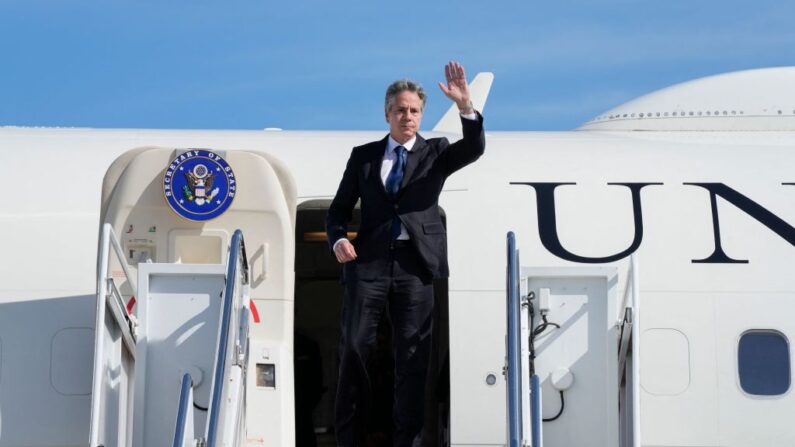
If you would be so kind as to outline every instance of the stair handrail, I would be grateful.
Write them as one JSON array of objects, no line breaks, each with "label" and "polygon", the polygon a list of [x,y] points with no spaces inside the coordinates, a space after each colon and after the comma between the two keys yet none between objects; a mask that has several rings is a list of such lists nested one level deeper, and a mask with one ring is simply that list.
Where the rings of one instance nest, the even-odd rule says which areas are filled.
[{"label": "stair handrail", "polygon": [[542,410],[542,394],[540,377],[536,374],[532,374],[530,384],[531,388],[530,392],[531,400],[531,447],[543,447],[542,428],[543,421]]},{"label": "stair handrail", "polygon": [[621,329],[618,352],[619,358],[618,364],[619,384],[623,380],[626,372],[626,360],[630,351],[632,358],[632,387],[631,391],[632,397],[632,412],[631,416],[632,432],[632,447],[641,447],[640,396],[640,318],[639,264],[637,254],[632,254],[630,258],[624,292],[622,307],[623,311],[622,318],[619,322]]},{"label": "stair handrail", "polygon": [[[228,351],[232,310],[235,288],[239,274],[242,286],[249,284],[249,269],[242,230],[237,229],[234,233],[231,241],[227,263],[226,282],[223,298],[224,298],[218,342],[218,347],[214,370],[211,399],[208,409],[207,432],[207,447],[215,447],[218,436],[218,427],[224,384],[224,376]],[[243,365],[244,370],[247,365]]]},{"label": "stair handrail", "polygon": [[630,256],[624,287],[624,291],[622,299],[621,312],[620,318],[618,319],[617,324],[620,329],[618,352],[618,379],[620,384],[624,378],[626,359],[631,347],[632,336],[634,302],[633,279],[635,275],[635,254]]},{"label": "stair handrail", "polygon": [[630,260],[632,267],[632,301],[633,311],[632,334],[632,371],[633,375],[632,390],[633,403],[632,408],[633,438],[632,447],[641,447],[640,393],[640,366],[641,360],[640,355],[641,339],[640,334],[641,312],[641,308],[639,284],[639,263],[636,254],[632,254]]},{"label": "stair handrail", "polygon": [[[122,342],[126,345],[131,355],[135,357],[136,331],[136,325],[123,302],[121,294],[115,283],[115,276],[110,272],[111,248],[123,270],[123,278],[128,284],[132,291],[133,296],[137,295],[137,283],[132,274],[117,236],[109,223],[104,223],[102,227],[98,264],[97,281],[97,301],[95,319],[95,331],[100,331],[104,325],[106,308],[110,309],[111,313],[120,329]],[[102,371],[103,363],[100,358],[95,358],[93,366],[92,401],[89,434],[89,447],[100,447],[100,419],[102,415],[99,411],[102,397],[101,388],[103,375]],[[104,352],[104,337],[95,334],[94,353],[98,354]]]},{"label": "stair handrail", "polygon": [[506,369],[508,426],[507,434],[509,447],[523,447],[522,421],[521,352],[521,322],[520,318],[521,308],[519,288],[519,276],[518,253],[516,249],[516,241],[514,232],[508,232],[507,237],[506,301],[507,309],[507,335],[506,339],[507,361]]},{"label": "stair handrail", "polygon": [[193,381],[190,373],[185,373],[182,378],[180,395],[174,435],[173,447],[192,447],[194,443],[193,390]]}]

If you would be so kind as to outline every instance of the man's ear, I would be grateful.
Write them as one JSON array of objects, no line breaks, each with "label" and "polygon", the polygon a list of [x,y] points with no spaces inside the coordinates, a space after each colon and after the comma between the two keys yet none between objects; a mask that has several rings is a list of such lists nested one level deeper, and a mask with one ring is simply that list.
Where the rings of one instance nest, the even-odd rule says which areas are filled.
[{"label": "man's ear", "polygon": [[385,120],[388,124],[389,122],[388,113],[388,109],[385,108],[384,110],[384,114]]}]

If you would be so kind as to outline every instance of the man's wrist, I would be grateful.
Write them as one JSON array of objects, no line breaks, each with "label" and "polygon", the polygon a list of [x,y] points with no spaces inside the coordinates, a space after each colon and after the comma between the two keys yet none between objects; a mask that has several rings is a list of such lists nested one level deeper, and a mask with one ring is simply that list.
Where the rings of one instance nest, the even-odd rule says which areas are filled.
[{"label": "man's wrist", "polygon": [[457,106],[459,110],[462,115],[466,115],[474,113],[474,108],[473,103],[470,101],[472,100],[468,100],[462,104],[457,102]]},{"label": "man's wrist", "polygon": [[347,241],[347,238],[341,238],[334,242],[334,243],[332,247],[332,251],[336,251],[337,246],[343,241]]}]

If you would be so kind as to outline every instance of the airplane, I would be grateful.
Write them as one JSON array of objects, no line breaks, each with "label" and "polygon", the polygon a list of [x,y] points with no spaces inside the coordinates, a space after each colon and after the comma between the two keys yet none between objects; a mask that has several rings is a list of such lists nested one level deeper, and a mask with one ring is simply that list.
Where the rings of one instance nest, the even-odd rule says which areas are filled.
[{"label": "airplane", "polygon": [[[445,217],[451,277],[435,284],[436,306],[433,359],[429,373],[424,440],[431,446],[794,446],[791,340],[795,339],[795,108],[795,66],[726,73],[677,84],[625,103],[567,132],[489,132],[485,156],[448,179],[440,198]],[[378,131],[178,130],[2,127],[4,195],[0,215],[4,251],[0,265],[0,447],[57,446],[272,446],[333,445],[333,412],[342,289],[339,268],[325,241],[324,218],[352,146],[383,137]],[[368,438],[374,446],[388,439],[391,390],[389,327],[385,322],[372,368],[373,398]],[[460,137],[457,111],[451,109],[426,136]],[[475,107],[483,110],[494,75],[482,73],[471,82]]]}]

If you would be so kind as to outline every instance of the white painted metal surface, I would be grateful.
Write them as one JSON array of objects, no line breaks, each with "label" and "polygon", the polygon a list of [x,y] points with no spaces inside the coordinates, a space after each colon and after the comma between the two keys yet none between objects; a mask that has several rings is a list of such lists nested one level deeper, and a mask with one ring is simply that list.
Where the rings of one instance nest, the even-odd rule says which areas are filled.
[{"label": "white painted metal surface", "polygon": [[735,72],[702,78],[679,84],[650,93],[607,111],[581,126],[578,130],[632,130],[655,131],[795,131],[795,100],[792,96],[792,86],[795,81],[795,67],[777,67]]},{"label": "white painted metal surface", "polygon": [[[556,420],[543,424],[543,444],[548,447],[579,446],[618,446],[618,437],[617,328],[616,328],[618,276],[615,268],[597,267],[559,267],[555,268],[522,268],[522,276],[527,282],[527,289],[537,297],[536,306],[541,300],[542,295],[548,294],[549,310],[546,314],[549,322],[559,324],[559,328],[551,326],[536,337],[536,371],[542,382],[542,409],[544,418]],[[562,407],[560,393],[552,384],[552,374],[560,368],[567,368],[573,376],[574,385],[563,392],[565,406],[559,418],[555,419]],[[536,317],[535,326],[541,325],[541,317]]]},{"label": "white painted metal surface", "polygon": [[245,445],[245,412],[243,406],[245,402],[243,383],[244,379],[241,366],[233,366],[230,371],[229,379],[227,384],[228,388],[227,395],[225,398],[226,410],[224,413],[224,420],[220,425],[222,427],[223,433],[220,445],[226,447],[235,447]]},{"label": "white painted metal surface", "polygon": [[[138,345],[136,384],[135,412],[133,446],[140,447],[171,444],[174,434],[174,417],[177,413],[181,380],[185,372],[194,367],[208,377],[212,377],[225,277],[225,265],[191,265],[148,263],[138,265],[139,302],[136,306],[141,335]],[[194,389],[194,402],[202,408],[209,407],[212,380],[205,380]],[[193,439],[204,437],[207,413],[199,410],[195,415]]]}]

